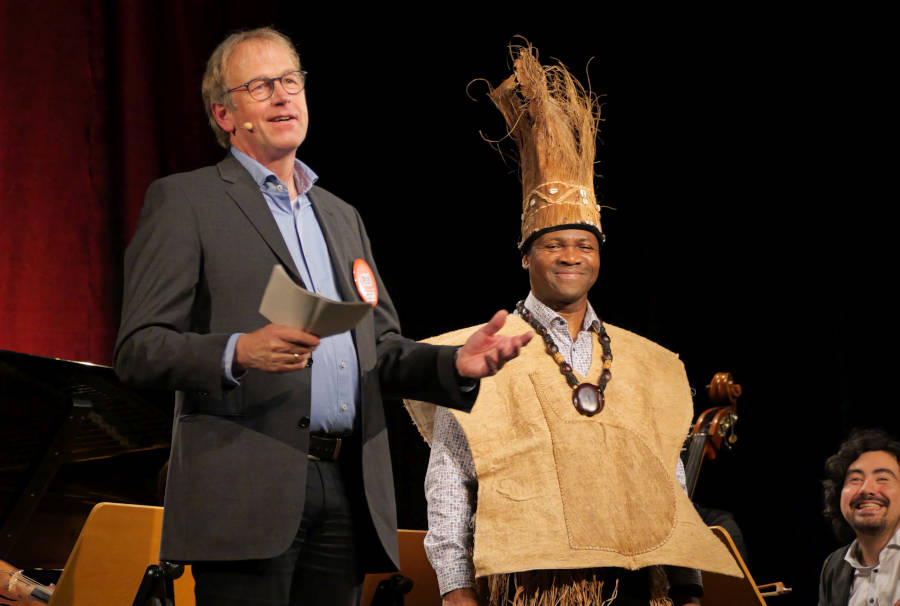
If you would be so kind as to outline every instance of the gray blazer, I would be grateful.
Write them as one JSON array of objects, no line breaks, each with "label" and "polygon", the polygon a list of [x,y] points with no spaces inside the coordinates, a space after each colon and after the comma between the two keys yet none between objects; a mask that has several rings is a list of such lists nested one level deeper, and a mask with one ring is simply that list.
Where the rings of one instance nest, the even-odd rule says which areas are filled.
[{"label": "gray blazer", "polygon": [[[177,391],[160,558],[179,561],[271,558],[286,551],[297,531],[304,506],[310,410],[310,370],[277,375],[250,370],[236,388],[223,387],[222,357],[230,333],[254,331],[268,322],[257,310],[272,267],[279,262],[298,283],[302,282],[262,194],[246,170],[230,155],[216,166],[166,177],[150,185],[136,232],[126,252],[123,310],[114,356],[116,373],[131,385]],[[355,258],[364,258],[375,272],[380,297],[377,307],[352,331],[360,368],[360,399],[357,423],[362,442],[361,477],[369,515],[359,521],[373,529],[371,544],[362,545],[366,571],[390,565],[383,555],[398,563],[395,504],[382,394],[436,402],[464,410],[470,409],[476,394],[459,392],[454,371],[455,348],[438,348],[401,338],[396,312],[380,278],[360,216],[354,208],[316,186],[309,195],[325,236],[341,295],[346,300],[359,300],[350,271]]]}]

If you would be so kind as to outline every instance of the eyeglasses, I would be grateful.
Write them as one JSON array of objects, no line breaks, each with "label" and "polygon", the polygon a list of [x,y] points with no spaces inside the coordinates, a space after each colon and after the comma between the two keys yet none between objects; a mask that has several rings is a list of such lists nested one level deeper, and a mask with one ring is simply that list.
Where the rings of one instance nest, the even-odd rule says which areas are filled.
[{"label": "eyeglasses", "polygon": [[274,82],[279,81],[286,92],[292,95],[296,95],[304,89],[307,71],[298,70],[286,73],[279,77],[271,78],[257,78],[228,90],[229,93],[241,90],[246,90],[253,100],[264,101],[270,98],[274,93]]}]

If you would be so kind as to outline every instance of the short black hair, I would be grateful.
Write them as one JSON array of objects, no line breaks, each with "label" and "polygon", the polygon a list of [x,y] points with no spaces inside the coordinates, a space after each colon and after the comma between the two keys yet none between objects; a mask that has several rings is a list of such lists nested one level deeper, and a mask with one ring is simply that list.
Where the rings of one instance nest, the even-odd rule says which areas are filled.
[{"label": "short black hair", "polygon": [[855,537],[854,532],[844,518],[840,506],[841,493],[849,466],[864,453],[874,451],[884,451],[890,453],[900,462],[900,443],[885,431],[878,429],[854,429],[840,447],[838,452],[827,459],[825,465],[825,477],[823,481],[824,495],[824,504],[823,515],[830,523],[837,539],[842,542],[849,542]]}]

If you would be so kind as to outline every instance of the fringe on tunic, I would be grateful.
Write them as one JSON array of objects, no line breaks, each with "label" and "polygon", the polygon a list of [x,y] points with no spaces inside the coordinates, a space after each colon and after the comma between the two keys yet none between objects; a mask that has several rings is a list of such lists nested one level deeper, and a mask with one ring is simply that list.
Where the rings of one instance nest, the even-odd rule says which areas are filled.
[{"label": "fringe on tunic", "polygon": [[[615,606],[620,581],[607,570],[594,568],[578,570],[543,570],[494,575],[479,578],[477,591],[489,606]],[[649,596],[648,606],[673,606],[668,594],[668,580],[662,566],[654,566],[647,569],[649,582]]]}]

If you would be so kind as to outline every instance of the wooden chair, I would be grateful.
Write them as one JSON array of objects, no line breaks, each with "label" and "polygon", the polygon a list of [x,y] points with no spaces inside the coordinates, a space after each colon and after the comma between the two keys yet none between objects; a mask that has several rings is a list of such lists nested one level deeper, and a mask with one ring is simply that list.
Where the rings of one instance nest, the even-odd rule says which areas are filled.
[{"label": "wooden chair", "polygon": [[[441,600],[436,576],[427,558],[424,548],[424,539],[426,532],[422,530],[408,530],[400,529],[398,533],[400,561],[401,569],[399,573],[413,580],[412,590],[404,596],[404,606],[440,606]],[[379,582],[389,578],[395,573],[366,575],[362,593],[361,606],[369,606]]]},{"label": "wooden chair", "polygon": [[[158,563],[163,511],[161,507],[154,507],[108,503],[98,503],[91,512],[68,559],[49,606],[131,606],[148,565]],[[398,534],[402,574],[412,579],[414,584],[410,593],[405,596],[405,606],[440,606],[441,601],[436,576],[426,557],[423,544],[425,531],[400,530]],[[189,566],[185,566],[185,574],[174,582],[175,606],[194,606],[193,581]],[[393,573],[365,576],[362,605],[370,604],[378,583],[391,577]]]},{"label": "wooden chair", "polygon": [[766,606],[765,598],[790,593],[791,589],[786,587],[780,582],[763,585],[757,585],[730,536],[726,530],[719,526],[709,527],[717,537],[725,544],[743,573],[745,578],[738,578],[707,572],[703,573],[704,596],[702,601],[705,606]]},{"label": "wooden chair", "polygon": [[[49,606],[131,606],[148,565],[159,563],[159,554],[163,509],[158,507],[105,503],[98,503],[91,512],[66,563],[65,567]],[[190,567],[186,565],[184,574],[174,584],[176,606],[194,606],[193,583]]]}]

